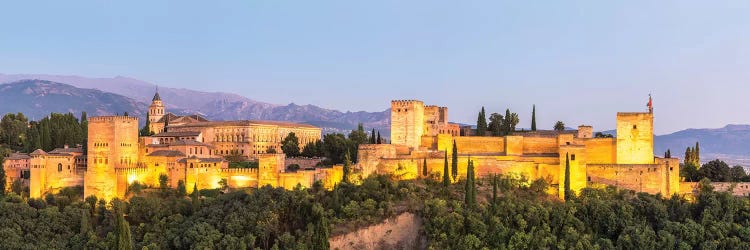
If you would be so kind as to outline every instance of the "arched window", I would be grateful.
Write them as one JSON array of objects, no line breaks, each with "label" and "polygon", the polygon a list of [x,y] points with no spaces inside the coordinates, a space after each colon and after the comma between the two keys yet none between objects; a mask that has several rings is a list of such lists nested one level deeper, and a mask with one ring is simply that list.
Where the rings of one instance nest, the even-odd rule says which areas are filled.
[{"label": "arched window", "polygon": [[62,170],[62,164],[60,163],[58,163],[58,172],[61,172]]}]

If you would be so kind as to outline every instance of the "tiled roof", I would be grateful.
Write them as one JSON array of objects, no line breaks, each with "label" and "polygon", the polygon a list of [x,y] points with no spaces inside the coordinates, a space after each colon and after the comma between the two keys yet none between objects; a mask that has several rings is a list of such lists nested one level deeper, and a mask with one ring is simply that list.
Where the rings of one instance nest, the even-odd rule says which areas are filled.
[{"label": "tiled roof", "polygon": [[46,155],[47,153],[41,149],[38,149],[36,150],[29,154],[32,155]]},{"label": "tiled roof", "polygon": [[315,128],[319,128],[308,124],[295,123],[291,122],[279,121],[255,120],[236,120],[234,121],[217,121],[199,122],[181,125],[171,126],[175,128],[180,127],[203,127],[226,126],[240,126],[263,125],[271,125],[283,127],[292,127]]},{"label": "tiled roof", "polygon": [[211,147],[211,145],[207,144],[192,140],[179,140],[177,141],[171,142],[170,145],[179,146],[187,145],[194,146],[204,146]]},{"label": "tiled roof", "polygon": [[159,150],[151,153],[147,156],[155,156],[174,157],[181,157],[186,155],[182,153],[182,152],[174,150]]},{"label": "tiled roof", "polygon": [[20,153],[13,153],[9,155],[9,156],[5,158],[9,160],[15,160],[28,159],[32,158],[29,155]]},{"label": "tiled roof", "polygon": [[152,136],[155,137],[177,137],[194,136],[198,136],[202,133],[201,132],[195,131],[187,131],[173,132],[169,131],[171,132],[163,132]]},{"label": "tiled roof", "polygon": [[199,162],[204,163],[218,163],[223,161],[223,159],[221,158],[200,158],[193,156],[192,157],[180,159],[178,162],[181,163],[186,163],[188,159],[198,159]]}]

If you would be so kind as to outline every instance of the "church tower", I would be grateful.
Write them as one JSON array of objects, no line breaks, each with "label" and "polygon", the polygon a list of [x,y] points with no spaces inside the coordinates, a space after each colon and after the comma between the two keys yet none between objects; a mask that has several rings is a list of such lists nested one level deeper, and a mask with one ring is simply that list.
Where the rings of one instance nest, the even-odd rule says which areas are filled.
[{"label": "church tower", "polygon": [[149,108],[148,118],[149,122],[149,129],[155,133],[159,133],[162,128],[163,130],[163,123],[161,127],[157,125],[158,121],[165,115],[165,108],[159,94],[157,90],[152,100],[152,102]]}]

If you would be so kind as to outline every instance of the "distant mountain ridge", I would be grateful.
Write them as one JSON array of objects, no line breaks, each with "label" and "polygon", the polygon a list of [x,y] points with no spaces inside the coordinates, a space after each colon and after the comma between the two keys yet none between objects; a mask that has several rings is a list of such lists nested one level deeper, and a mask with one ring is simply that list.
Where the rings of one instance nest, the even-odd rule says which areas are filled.
[{"label": "distant mountain ridge", "polygon": [[145,116],[147,104],[123,96],[98,90],[77,88],[70,85],[55,82],[40,80],[23,80],[12,83],[0,85],[0,114],[22,112],[30,119],[38,120],[52,112],[61,113],[72,113],[78,117],[85,110],[89,116],[102,115],[122,114],[126,112],[133,116]]},{"label": "distant mountain ridge", "polygon": [[[356,127],[358,122],[362,122],[366,128],[374,128],[384,135],[389,135],[390,114],[389,109],[379,112],[344,112],[319,107],[312,105],[298,105],[294,104],[280,105],[256,101],[236,94],[217,92],[205,92],[179,88],[158,87],[158,90],[167,107],[168,111],[180,114],[200,114],[212,120],[226,120],[249,119],[276,120],[297,122],[320,126],[327,132],[347,132]],[[0,74],[0,83],[8,83],[26,79],[38,79],[67,84],[84,89],[96,89],[121,95],[142,103],[149,104],[158,85],[135,79],[121,76],[110,78],[91,78],[76,76],[67,76],[36,74]],[[144,113],[146,108],[141,108],[142,112],[131,112],[135,114]]]}]

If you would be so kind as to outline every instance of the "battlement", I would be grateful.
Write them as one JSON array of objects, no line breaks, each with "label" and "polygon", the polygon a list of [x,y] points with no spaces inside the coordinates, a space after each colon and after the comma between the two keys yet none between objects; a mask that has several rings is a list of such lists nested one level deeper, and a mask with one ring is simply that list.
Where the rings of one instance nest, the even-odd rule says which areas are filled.
[{"label": "battlement", "polygon": [[219,170],[221,173],[232,174],[254,174],[254,175],[258,174],[258,171],[260,171],[256,168],[223,168]]},{"label": "battlement", "polygon": [[133,121],[138,122],[138,117],[128,116],[98,116],[94,117],[89,117],[88,120],[90,122],[100,122],[119,121]]},{"label": "battlement", "polygon": [[149,170],[148,168],[144,167],[129,167],[125,168],[115,168],[115,173],[120,174],[128,174],[139,173],[139,174],[143,173],[147,173]]},{"label": "battlement", "polygon": [[423,101],[417,100],[394,100],[390,102],[392,106],[401,106],[418,105],[424,105]]},{"label": "battlement", "polygon": [[653,113],[645,112],[617,112],[617,116],[619,117],[624,116],[638,116],[653,115]]}]

